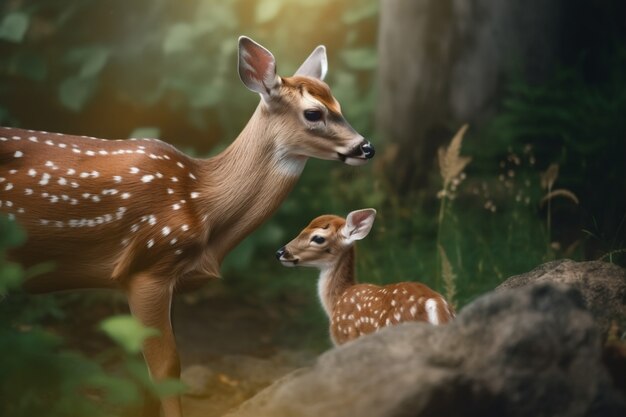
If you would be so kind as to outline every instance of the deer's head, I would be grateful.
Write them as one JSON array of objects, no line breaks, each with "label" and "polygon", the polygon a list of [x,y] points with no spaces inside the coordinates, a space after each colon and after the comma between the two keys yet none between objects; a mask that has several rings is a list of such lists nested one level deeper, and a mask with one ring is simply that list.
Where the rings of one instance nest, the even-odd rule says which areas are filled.
[{"label": "deer's head", "polygon": [[327,61],[325,47],[318,46],[291,77],[281,77],[277,75],[275,58],[268,50],[246,37],[240,37],[239,42],[239,74],[244,84],[251,90],[260,94],[263,114],[270,119],[269,123],[270,129],[275,129],[276,151],[284,158],[304,158],[311,157],[329,160],[338,160],[350,165],[361,165],[373,157],[375,152],[373,146],[351,127],[342,115],[340,106],[323,80],[327,71]]},{"label": "deer's head", "polygon": [[346,219],[333,215],[326,215],[320,216],[311,221],[309,225],[300,232],[298,236],[276,252],[277,259],[285,266],[294,266],[298,265],[324,268],[336,262],[344,252],[351,248],[355,241],[360,240],[367,236],[371,229],[376,213],[375,209],[364,209],[350,212]]}]

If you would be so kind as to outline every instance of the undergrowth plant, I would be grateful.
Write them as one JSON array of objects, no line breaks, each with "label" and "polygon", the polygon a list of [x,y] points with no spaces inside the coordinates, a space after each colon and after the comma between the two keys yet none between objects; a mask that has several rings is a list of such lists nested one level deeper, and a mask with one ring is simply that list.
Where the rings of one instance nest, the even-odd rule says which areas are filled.
[{"label": "undergrowth plant", "polygon": [[181,391],[182,385],[177,381],[167,381],[157,385],[151,381],[145,366],[138,356],[139,349],[144,338],[153,335],[153,330],[144,328],[130,316],[123,315],[109,318],[101,323],[100,328],[116,342],[116,346],[106,349],[95,357],[91,358],[68,348],[62,337],[43,324],[51,316],[62,318],[64,313],[51,297],[23,294],[19,289],[25,278],[39,270],[25,270],[19,265],[8,261],[5,256],[6,250],[24,243],[25,235],[15,222],[0,215],[0,343],[0,405],[0,415],[15,417],[45,416],[50,417],[104,417],[136,415],[142,402],[144,393],[155,395],[170,395]]}]

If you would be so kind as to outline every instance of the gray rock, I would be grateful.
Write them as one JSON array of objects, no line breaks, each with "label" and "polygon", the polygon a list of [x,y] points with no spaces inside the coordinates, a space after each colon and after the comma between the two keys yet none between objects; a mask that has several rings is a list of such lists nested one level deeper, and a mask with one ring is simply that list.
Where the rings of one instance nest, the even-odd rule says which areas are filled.
[{"label": "gray rock", "polygon": [[496,291],[522,287],[533,283],[550,282],[570,285],[578,289],[582,294],[586,306],[593,316],[604,339],[608,333],[612,320],[621,323],[623,328],[626,323],[626,270],[613,264],[598,261],[586,262],[576,262],[566,259],[546,263],[527,273],[511,277],[497,287]]},{"label": "gray rock", "polygon": [[420,323],[405,323],[356,340],[322,354],[313,367],[300,369],[278,381],[245,403],[227,417],[393,417],[442,416],[588,416],[609,417],[626,415],[626,405],[611,385],[601,361],[600,336],[580,294],[573,288],[548,284],[538,284],[514,290],[491,293],[475,301],[461,312],[452,324],[438,327]]}]

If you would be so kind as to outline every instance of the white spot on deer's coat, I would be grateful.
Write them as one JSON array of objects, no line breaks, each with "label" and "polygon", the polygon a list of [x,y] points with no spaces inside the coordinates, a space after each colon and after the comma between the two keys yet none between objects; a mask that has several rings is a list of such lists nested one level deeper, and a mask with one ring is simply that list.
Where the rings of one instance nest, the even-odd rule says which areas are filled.
[{"label": "white spot on deer's coat", "polygon": [[84,153],[89,156],[94,156],[95,154],[96,153],[90,150],[89,150]]},{"label": "white spot on deer's coat", "polygon": [[150,239],[149,241],[148,239],[147,246],[149,248],[151,248],[154,244],[154,239]]},{"label": "white spot on deer's coat", "polygon": [[195,180],[197,179],[195,175],[193,173],[189,173],[189,177]]},{"label": "white spot on deer's coat", "polygon": [[7,183],[6,187],[5,185],[5,190],[8,191],[12,189],[13,188],[13,184],[11,183]]},{"label": "white spot on deer's coat", "polygon": [[431,298],[426,301],[425,306],[426,311],[428,316],[428,320],[431,324],[438,325],[439,323],[437,302],[435,299]]},{"label": "white spot on deer's coat", "polygon": [[130,229],[133,234],[135,231],[136,233],[139,228],[139,224],[133,224]]},{"label": "white spot on deer's coat", "polygon": [[187,224],[183,224],[181,227],[181,230],[184,231],[185,231],[189,230],[189,226]]},{"label": "white spot on deer's coat", "polygon": [[170,194],[174,194],[174,190],[170,188],[167,188],[167,193]]},{"label": "white spot on deer's coat", "polygon": [[29,188],[26,188],[24,191],[25,195],[31,195],[33,194],[33,190]]},{"label": "white spot on deer's coat", "polygon": [[82,152],[78,149],[75,148],[71,150],[74,151],[72,152],[79,154]]},{"label": "white spot on deer's coat", "polygon": [[75,169],[73,169],[71,168],[67,170],[67,175],[72,175],[76,173]]},{"label": "white spot on deer's coat", "polygon": [[395,313],[394,315],[394,319],[398,322],[400,321],[401,317],[400,313]]},{"label": "white spot on deer's coat", "polygon": [[37,138],[34,136],[32,136],[28,138],[30,141],[34,142],[38,142]]},{"label": "white spot on deer's coat", "polygon": [[176,256],[177,255],[180,255],[182,252],[183,251],[179,249],[175,251]]},{"label": "white spot on deer's coat", "polygon": [[120,183],[122,181],[122,177],[120,176],[113,176],[113,178],[116,183]]},{"label": "white spot on deer's coat", "polygon": [[22,152],[18,150],[18,152],[17,150],[14,154],[14,158],[19,158],[23,156],[23,152]]},{"label": "white spot on deer's coat", "polygon": [[169,235],[171,231],[170,227],[166,226],[164,228],[163,226],[162,232],[163,236],[165,236]]},{"label": "white spot on deer's coat", "polygon": [[149,224],[151,225],[155,225],[156,223],[156,217],[154,215],[150,215],[148,221]]},{"label": "white spot on deer's coat", "polygon": [[171,177],[171,181],[174,182],[178,182],[178,178],[176,177]]},{"label": "white spot on deer's coat", "polygon": [[183,164],[180,162],[175,163],[181,168],[184,168],[184,164]]},{"label": "white spot on deer's coat", "polygon": [[67,180],[63,177],[60,177],[58,181],[59,184],[61,185],[65,185],[67,184]]},{"label": "white spot on deer's coat", "polygon": [[176,244],[178,240],[177,238],[174,238],[170,240],[170,245],[174,245]]},{"label": "white spot on deer's coat", "polygon": [[176,203],[172,205],[173,210],[179,210],[181,208],[180,204]]},{"label": "white spot on deer's coat", "polygon": [[39,185],[43,185],[41,186],[47,185],[50,178],[51,178],[50,174],[46,173],[43,173],[41,180],[39,181]]},{"label": "white spot on deer's coat", "polygon": [[199,193],[197,192],[191,192],[190,195],[191,198],[194,199],[199,197]]},{"label": "white spot on deer's coat", "polygon": [[126,193],[122,193],[120,197],[123,199],[128,199],[130,197],[130,193],[124,192]]},{"label": "white spot on deer's coat", "polygon": [[130,167],[129,173],[130,172],[131,174],[135,174],[139,172],[139,169],[136,167]]},{"label": "white spot on deer's coat", "polygon": [[68,146],[64,143],[59,143],[58,146],[60,148],[65,148]]},{"label": "white spot on deer's coat", "polygon": [[145,183],[151,182],[154,178],[154,176],[152,175],[144,175],[143,177],[142,175],[141,181]]},{"label": "white spot on deer's coat", "polygon": [[411,306],[409,311],[412,317],[415,317],[417,312],[417,308],[414,304],[413,306]]}]

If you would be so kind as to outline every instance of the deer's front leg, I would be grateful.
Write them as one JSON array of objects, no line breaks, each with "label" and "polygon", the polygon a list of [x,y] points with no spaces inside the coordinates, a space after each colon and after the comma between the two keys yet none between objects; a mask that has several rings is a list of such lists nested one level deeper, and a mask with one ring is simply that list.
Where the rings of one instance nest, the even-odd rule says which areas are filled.
[{"label": "deer's front leg", "polygon": [[[131,312],[143,325],[157,329],[161,335],[148,338],[144,341],[143,354],[153,380],[160,381],[169,378],[180,378],[180,364],[171,323],[170,311],[171,307],[173,287],[167,279],[147,274],[142,274],[133,277],[127,289],[128,300]],[[172,396],[161,399],[161,403],[165,417],[182,417],[180,400],[179,396]],[[144,417],[159,417],[158,404],[146,404],[144,411]]]}]

